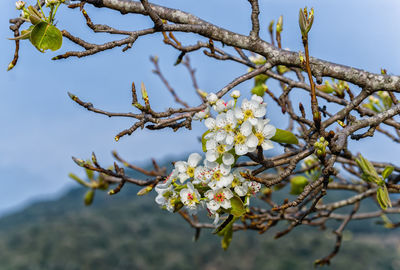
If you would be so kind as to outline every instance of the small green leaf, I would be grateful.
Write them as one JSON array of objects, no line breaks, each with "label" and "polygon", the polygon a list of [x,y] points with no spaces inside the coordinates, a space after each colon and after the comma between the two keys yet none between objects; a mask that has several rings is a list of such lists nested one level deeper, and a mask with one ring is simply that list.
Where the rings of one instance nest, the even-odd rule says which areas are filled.
[{"label": "small green leaf", "polygon": [[89,189],[86,193],[84,197],[84,202],[86,206],[88,206],[92,204],[94,197],[95,192],[94,189]]},{"label": "small green leaf", "polygon": [[394,167],[392,166],[389,166],[385,167],[385,168],[382,174],[383,179],[385,179],[389,177],[392,173],[394,169]]},{"label": "small green leaf", "polygon": [[231,207],[232,207],[230,212],[233,216],[238,217],[242,216],[245,212],[246,214],[246,209],[244,205],[242,200],[237,196],[235,194],[235,196],[231,198],[230,203],[231,201]]},{"label": "small green leaf", "polygon": [[29,6],[28,9],[30,16],[29,14],[29,19],[32,24],[35,25],[40,23],[44,21],[40,18],[42,18],[42,14],[34,7],[33,6]]},{"label": "small green leaf", "polygon": [[59,29],[52,25],[45,22],[40,22],[34,27],[31,33],[30,38],[31,43],[41,52],[44,52],[49,49],[55,51],[61,48],[62,42],[62,35]]},{"label": "small green leaf", "polygon": [[226,250],[228,249],[232,239],[233,233],[233,223],[232,223],[227,227],[222,240],[221,241],[221,245],[224,250]]},{"label": "small green leaf", "polygon": [[79,177],[72,173],[71,172],[68,176],[72,179],[79,183],[80,184],[86,187],[90,187],[90,185],[86,182],[79,178]]},{"label": "small green leaf", "polygon": [[393,207],[392,206],[389,195],[388,191],[385,185],[383,187],[379,187],[377,191],[377,200],[380,206],[383,210],[386,210],[388,206],[389,207]]},{"label": "small green leaf", "polygon": [[290,179],[291,187],[291,189],[290,193],[294,195],[298,195],[302,193],[304,189],[304,187],[308,185],[309,182],[307,178],[303,176],[295,176]]},{"label": "small green leaf", "polygon": [[91,170],[85,168],[85,171],[88,178],[89,179],[93,180],[94,176],[94,172]]},{"label": "small green leaf", "polygon": [[294,134],[289,131],[278,129],[276,129],[276,133],[275,134],[270,140],[280,143],[293,144],[298,144],[298,140]]}]

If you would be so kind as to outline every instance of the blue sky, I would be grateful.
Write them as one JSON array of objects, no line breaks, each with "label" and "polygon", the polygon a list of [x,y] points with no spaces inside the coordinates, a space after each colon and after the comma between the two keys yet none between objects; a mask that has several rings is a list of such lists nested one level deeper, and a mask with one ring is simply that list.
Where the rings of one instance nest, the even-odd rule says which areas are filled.
[{"label": "blue sky", "polygon": [[[81,171],[71,160],[72,155],[87,159],[94,150],[102,164],[109,164],[112,160],[110,152],[115,149],[126,159],[142,163],[153,157],[158,158],[201,150],[196,137],[202,132],[202,124],[195,124],[193,131],[182,130],[176,133],[169,130],[154,132],[142,130],[115,143],[114,135],[133,124],[129,119],[108,118],[91,113],[74,104],[67,96],[67,90],[101,108],[113,111],[132,111],[130,96],[130,85],[133,80],[137,85],[142,81],[146,84],[153,107],[160,110],[175,105],[173,99],[158,79],[151,71],[153,67],[148,58],[152,55],[159,55],[161,68],[182,99],[193,105],[199,104],[184,66],[172,66],[179,53],[163,44],[160,34],[139,39],[130,50],[124,53],[117,49],[86,58],[51,61],[51,57],[63,51],[81,49],[65,39],[61,51],[41,54],[27,42],[22,42],[19,62],[14,70],[6,73],[6,68],[13,55],[14,43],[5,39],[13,34],[8,29],[8,19],[18,16],[13,1],[0,1],[1,18],[0,27],[0,49],[2,53],[0,60],[0,124],[0,215],[23,206],[33,200],[57,196],[75,184],[66,176],[70,171],[81,175]],[[316,13],[313,28],[310,33],[310,48],[312,56],[377,72],[384,66],[392,74],[400,74],[400,37],[397,29],[400,24],[400,3],[394,0],[376,1],[310,1],[290,0],[270,1],[262,0],[261,6],[262,37],[268,40],[267,28],[269,21],[284,15],[283,46],[299,52],[301,45],[297,17],[299,8],[306,6],[314,7]],[[171,0],[152,2],[182,9],[231,30],[247,34],[250,28],[250,6],[247,0],[202,0]],[[216,62],[199,52],[191,55],[191,62],[196,67],[200,88],[209,92],[218,90],[237,76],[246,72],[246,68],[230,62]],[[86,8],[94,23],[103,23],[129,30],[152,26],[150,19],[140,15],[121,15],[116,12],[92,8],[87,4]],[[64,6],[57,16],[58,27],[93,42],[104,42],[113,38],[105,34],[91,34],[78,10],[69,10]],[[398,162],[398,145],[389,144],[387,139],[378,136],[378,142],[368,139],[355,145],[356,149],[372,159]],[[268,113],[273,123],[279,126],[280,111],[271,105]],[[177,34],[179,39],[188,43],[206,39],[185,34]],[[238,89],[248,93],[251,83],[241,85]]]}]

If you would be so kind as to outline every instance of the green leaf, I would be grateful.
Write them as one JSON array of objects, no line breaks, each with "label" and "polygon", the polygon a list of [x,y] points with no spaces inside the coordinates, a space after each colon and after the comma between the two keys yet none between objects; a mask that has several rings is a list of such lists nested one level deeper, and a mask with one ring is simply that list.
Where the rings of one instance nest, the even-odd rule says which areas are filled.
[{"label": "green leaf", "polygon": [[360,154],[358,159],[356,159],[356,162],[362,171],[362,179],[365,181],[369,182],[373,182],[379,185],[383,185],[382,180],[378,175],[375,168],[374,167],[371,162],[370,162],[366,159]]},{"label": "green leaf", "polygon": [[389,195],[388,191],[385,185],[383,187],[379,187],[377,191],[377,200],[380,206],[383,210],[387,209],[387,207],[392,207],[392,206]]},{"label": "green leaf", "polygon": [[88,206],[92,204],[94,197],[95,192],[94,189],[89,189],[86,193],[84,197],[84,202],[86,206]]},{"label": "green leaf", "polygon": [[290,179],[291,187],[291,189],[290,193],[294,195],[298,195],[302,193],[304,189],[304,187],[308,185],[309,182],[307,178],[303,176],[295,176]]},{"label": "green leaf", "polygon": [[238,217],[239,217],[246,213],[246,209],[244,205],[242,200],[237,196],[235,194],[235,196],[231,198],[230,203],[231,201],[231,207],[232,207],[230,212],[233,216]]},{"label": "green leaf", "polygon": [[86,182],[79,178],[79,177],[72,173],[71,172],[68,176],[72,179],[76,181],[80,184],[86,187],[90,187],[90,185]]},{"label": "green leaf", "polygon": [[276,129],[276,133],[275,134],[270,140],[280,143],[293,144],[298,144],[298,140],[294,134],[289,131],[278,129]]},{"label": "green leaf", "polygon": [[45,22],[40,22],[34,27],[31,33],[30,38],[31,43],[41,52],[44,52],[49,49],[55,51],[61,48],[62,42],[62,35],[60,31],[54,26]]},{"label": "green leaf", "polygon": [[389,166],[385,167],[385,168],[382,174],[383,179],[385,179],[389,177],[392,173],[394,169],[394,167],[392,166]]},{"label": "green leaf", "polygon": [[221,245],[224,250],[226,250],[230,247],[229,246],[232,239],[233,233],[233,223],[232,223],[227,227],[222,240],[221,241]]}]

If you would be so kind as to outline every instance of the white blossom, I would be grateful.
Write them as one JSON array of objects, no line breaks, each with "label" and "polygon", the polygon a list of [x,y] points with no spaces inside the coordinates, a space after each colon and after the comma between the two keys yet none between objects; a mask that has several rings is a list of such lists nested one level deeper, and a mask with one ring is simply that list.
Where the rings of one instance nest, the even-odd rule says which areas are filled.
[{"label": "white blossom", "polygon": [[198,191],[194,187],[192,183],[188,181],[187,186],[187,188],[185,188],[180,191],[180,195],[181,201],[186,207],[189,211],[190,214],[196,214],[197,212],[197,208],[200,203],[201,196],[200,195]]},{"label": "white blossom", "polygon": [[18,1],[14,4],[16,5],[16,9],[19,10],[23,9],[24,8],[26,3],[23,1]]},{"label": "white blossom", "polygon": [[235,90],[229,95],[233,98],[236,99],[240,97],[240,95],[241,95],[239,90]]},{"label": "white blossom", "polygon": [[210,107],[207,107],[207,108],[201,111],[196,113],[193,117],[194,120],[201,120],[206,118],[210,116]]},{"label": "white blossom", "polygon": [[209,103],[213,105],[214,104],[217,102],[218,98],[216,94],[214,93],[209,93],[206,98]]},{"label": "white blossom", "polygon": [[177,169],[178,173],[178,177],[181,183],[182,183],[189,178],[193,178],[194,176],[196,166],[198,165],[202,158],[200,154],[196,153],[192,153],[189,157],[187,162],[183,161],[179,161],[175,163],[175,168]]},{"label": "white blossom", "polygon": [[256,138],[254,134],[252,134],[252,126],[250,122],[246,121],[241,125],[240,130],[236,135],[234,139],[235,149],[235,153],[238,155],[244,155],[255,150],[258,142],[257,137]]},{"label": "white blossom", "polygon": [[211,162],[205,161],[206,168],[211,171],[210,172],[211,177],[209,183],[208,181],[208,186],[213,189],[217,189],[225,187],[227,187],[232,183],[233,179],[233,175],[230,173],[231,167],[224,164],[219,164],[216,162]]},{"label": "white blossom", "polygon": [[207,208],[211,210],[212,212],[216,212],[220,207],[227,209],[231,208],[231,204],[230,200],[233,196],[233,194],[229,188],[225,188],[221,189],[215,190],[210,190],[205,193],[204,196],[210,200],[207,204]]},{"label": "white blossom", "polygon": [[262,98],[256,95],[253,95],[250,101],[246,99],[243,100],[240,108],[236,108],[234,109],[235,115],[236,118],[245,121],[249,120],[251,124],[254,125],[257,123],[258,118],[261,118],[265,116],[266,112],[266,103],[264,103]]},{"label": "white blossom", "polygon": [[259,119],[254,127],[255,131],[255,133],[254,134],[258,141],[258,145],[262,147],[264,151],[265,150],[273,149],[273,145],[271,140],[268,139],[272,138],[275,134],[276,132],[276,128],[272,125],[268,124],[270,120],[267,120]]},{"label": "white blossom", "polygon": [[232,182],[231,187],[234,188],[235,193],[241,197],[247,195],[248,191],[248,182],[240,173],[244,171],[243,169],[237,168],[232,173],[234,178]]}]

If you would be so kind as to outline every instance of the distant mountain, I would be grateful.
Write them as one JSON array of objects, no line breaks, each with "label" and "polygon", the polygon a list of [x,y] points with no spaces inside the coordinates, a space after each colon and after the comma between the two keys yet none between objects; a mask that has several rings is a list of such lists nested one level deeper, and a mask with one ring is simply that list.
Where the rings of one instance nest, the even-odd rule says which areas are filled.
[{"label": "distant mountain", "polygon": [[[84,207],[82,201],[84,189],[74,189],[58,200],[37,203],[19,212],[0,219],[0,270],[75,270],[146,269],[291,269],[312,269],[313,261],[329,253],[333,247],[335,240],[331,232],[313,231],[300,228],[281,239],[274,241],[272,231],[259,236],[256,232],[236,232],[228,252],[220,249],[220,238],[212,235],[210,231],[203,230],[198,241],[192,242],[194,230],[181,219],[179,215],[160,210],[154,202],[154,193],[141,198],[136,196],[137,188],[127,185],[119,195],[109,196],[104,193],[97,193],[94,204],[90,207]],[[352,241],[345,241],[339,254],[332,262],[330,269],[400,269],[399,238],[395,233],[382,233],[377,231],[365,233],[348,233],[345,238],[352,238]]]}]

